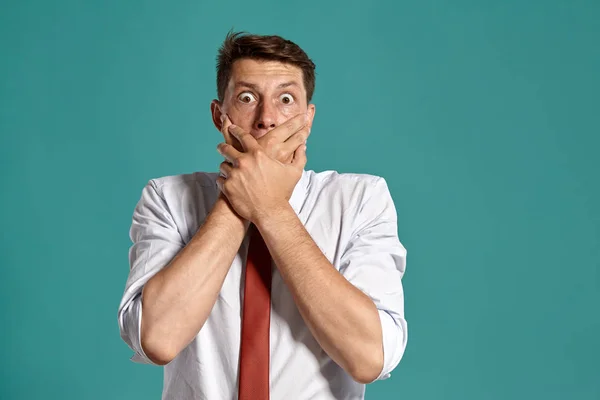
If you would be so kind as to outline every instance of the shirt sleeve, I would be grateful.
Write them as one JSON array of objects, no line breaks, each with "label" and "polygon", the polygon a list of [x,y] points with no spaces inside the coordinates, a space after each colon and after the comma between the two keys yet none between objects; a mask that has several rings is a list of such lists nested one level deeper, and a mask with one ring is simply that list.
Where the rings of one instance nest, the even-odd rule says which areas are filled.
[{"label": "shirt sleeve", "polygon": [[184,246],[183,241],[165,201],[159,194],[154,181],[150,181],[143,189],[141,197],[134,210],[130,232],[132,244],[129,250],[129,259],[130,271],[128,276],[124,293],[118,309],[118,321],[121,337],[134,352],[131,360],[139,363],[157,365],[148,358],[141,346],[142,296],[142,289],[146,282],[170,262]]},{"label": "shirt sleeve", "polygon": [[376,177],[373,187],[365,196],[366,200],[360,205],[356,219],[354,231],[340,261],[340,273],[350,282],[370,297],[378,309],[383,335],[384,364],[379,376],[374,380],[381,380],[389,378],[393,369],[398,365],[406,347],[407,339],[407,323],[404,316],[404,298],[402,280],[406,265],[406,250],[399,240],[397,230],[397,213],[387,185],[383,178]]}]

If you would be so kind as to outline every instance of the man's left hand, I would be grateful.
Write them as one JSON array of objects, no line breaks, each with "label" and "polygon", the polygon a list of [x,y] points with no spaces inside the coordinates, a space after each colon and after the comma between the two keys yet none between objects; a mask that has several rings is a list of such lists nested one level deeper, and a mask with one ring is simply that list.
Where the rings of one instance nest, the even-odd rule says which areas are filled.
[{"label": "man's left hand", "polygon": [[244,132],[239,126],[231,125],[228,130],[242,145],[244,152],[240,152],[231,145],[226,143],[220,143],[217,147],[219,153],[225,157],[228,163],[222,163],[220,167],[221,176],[217,178],[217,185],[229,201],[231,205],[240,216],[254,223],[261,218],[286,206],[306,164],[306,146],[302,143],[295,152],[292,162],[288,164],[284,164],[268,156],[263,148],[251,134]]}]

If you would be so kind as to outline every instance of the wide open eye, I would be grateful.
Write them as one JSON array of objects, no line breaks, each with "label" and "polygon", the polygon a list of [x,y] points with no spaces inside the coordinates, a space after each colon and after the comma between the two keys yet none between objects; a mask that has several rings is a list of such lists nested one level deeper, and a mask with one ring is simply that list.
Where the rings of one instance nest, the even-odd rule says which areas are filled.
[{"label": "wide open eye", "polygon": [[243,103],[249,104],[256,101],[256,99],[252,93],[250,92],[243,92],[238,96],[238,100],[242,102]]},{"label": "wide open eye", "polygon": [[281,102],[282,103],[286,105],[289,105],[294,103],[294,98],[291,94],[287,93],[283,94],[279,98]]}]

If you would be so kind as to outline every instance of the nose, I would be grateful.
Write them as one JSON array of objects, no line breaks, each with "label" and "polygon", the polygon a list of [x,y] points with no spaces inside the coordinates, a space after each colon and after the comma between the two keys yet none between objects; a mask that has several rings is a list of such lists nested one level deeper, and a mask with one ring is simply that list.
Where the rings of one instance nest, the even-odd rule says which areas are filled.
[{"label": "nose", "polygon": [[277,111],[274,105],[267,104],[269,102],[263,102],[260,106],[257,111],[256,119],[254,125],[255,130],[258,131],[261,136],[276,127]]}]

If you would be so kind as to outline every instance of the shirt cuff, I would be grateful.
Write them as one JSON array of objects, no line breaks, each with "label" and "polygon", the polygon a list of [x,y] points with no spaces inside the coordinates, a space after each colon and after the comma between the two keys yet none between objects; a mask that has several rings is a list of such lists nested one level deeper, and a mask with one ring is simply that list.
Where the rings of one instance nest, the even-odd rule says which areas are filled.
[{"label": "shirt cuff", "polygon": [[391,377],[391,371],[398,365],[406,347],[407,337],[407,326],[406,322],[403,318],[399,318],[397,322],[388,312],[382,310],[378,310],[379,315],[382,327],[384,361],[382,370],[379,375],[374,381],[387,379]]},{"label": "shirt cuff", "polygon": [[134,352],[134,354],[130,359],[134,362],[143,364],[158,365],[148,358],[141,345],[141,332],[142,310],[142,293],[140,292],[132,299],[129,306],[124,313],[123,321],[124,323],[124,336],[123,338]]}]

